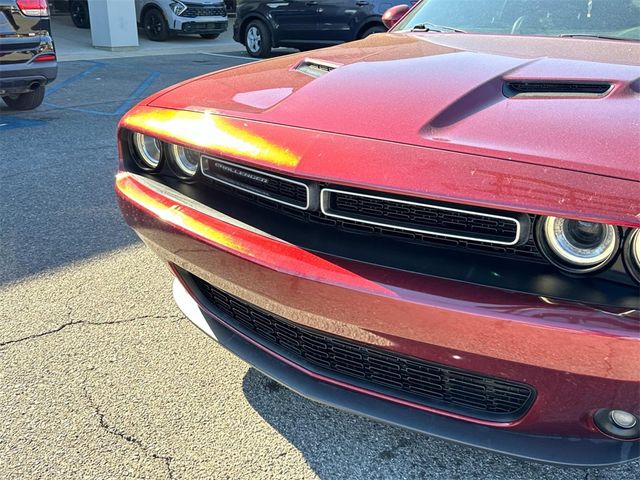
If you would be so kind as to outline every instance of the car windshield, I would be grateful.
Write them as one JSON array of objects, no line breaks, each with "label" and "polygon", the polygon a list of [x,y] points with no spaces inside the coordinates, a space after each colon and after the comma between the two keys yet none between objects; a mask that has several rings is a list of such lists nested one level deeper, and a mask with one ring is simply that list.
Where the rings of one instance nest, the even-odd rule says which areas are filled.
[{"label": "car windshield", "polygon": [[466,32],[500,34],[553,36],[600,37],[627,40],[640,40],[640,0],[448,0],[426,0],[400,21],[395,31],[406,30],[436,31],[449,32],[460,30]]}]

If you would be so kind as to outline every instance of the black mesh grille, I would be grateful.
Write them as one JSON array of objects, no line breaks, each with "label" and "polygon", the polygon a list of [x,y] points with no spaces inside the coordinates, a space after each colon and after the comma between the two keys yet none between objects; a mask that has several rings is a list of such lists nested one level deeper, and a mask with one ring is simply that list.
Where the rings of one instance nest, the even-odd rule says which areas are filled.
[{"label": "black mesh grille", "polygon": [[[430,247],[453,249],[461,249],[465,251],[481,253],[489,255],[514,257],[526,261],[544,264],[548,263],[539,250],[532,235],[523,244],[511,246],[498,245],[485,242],[434,236],[417,232],[411,232],[390,227],[375,226],[356,221],[332,218],[326,216],[320,212],[310,210],[304,211],[258,198],[250,193],[236,190],[224,185],[220,185],[220,189],[226,192],[257,203],[261,206],[273,209],[281,213],[305,222],[310,222],[335,228],[340,231],[365,235],[376,235],[405,242],[409,242]],[[534,217],[530,215],[530,222],[533,223]]]},{"label": "black mesh grille", "polygon": [[[473,252],[482,253],[489,255],[502,256],[506,255],[528,261],[544,264],[548,263],[538,249],[532,235],[525,244],[510,246],[498,245],[484,242],[442,237],[437,237],[432,235],[406,231],[387,227],[376,226],[360,222],[326,217],[319,212],[294,210],[285,206],[277,207],[282,213],[306,221],[333,227],[341,231],[366,235],[377,235],[401,241],[439,248],[456,249]],[[263,202],[260,204],[271,208],[275,206]],[[533,218],[529,219],[533,223]]]},{"label": "black mesh grille", "polygon": [[368,388],[424,404],[479,418],[501,421],[511,421],[523,415],[534,400],[534,390],[526,385],[485,376],[396,354],[376,347],[365,346],[297,325],[239,299],[211,285],[197,277],[193,277],[199,289],[211,303],[213,313],[223,314],[223,320],[244,331],[266,347],[284,352],[297,363],[307,362],[319,368],[325,376],[339,375],[354,379]]},{"label": "black mesh grille", "polygon": [[298,207],[306,207],[308,202],[307,190],[304,184],[288,180],[284,177],[274,176],[236,164],[229,163],[215,158],[204,157],[202,162],[203,173],[209,178],[239,191],[264,196],[279,202]]},{"label": "black mesh grille", "polygon": [[[448,235],[464,236],[479,240],[494,241],[508,243],[516,242],[517,234],[517,226],[514,221],[498,218],[489,214],[474,214],[460,211],[440,209],[433,206],[399,202],[392,199],[368,197],[348,193],[327,191],[326,195],[328,202],[328,213],[371,222],[386,224]],[[402,227],[396,230],[403,231]]]},{"label": "black mesh grille", "polygon": [[192,6],[188,6],[188,8],[179,16],[191,18],[202,16],[225,16],[227,15],[225,7],[206,7]]}]

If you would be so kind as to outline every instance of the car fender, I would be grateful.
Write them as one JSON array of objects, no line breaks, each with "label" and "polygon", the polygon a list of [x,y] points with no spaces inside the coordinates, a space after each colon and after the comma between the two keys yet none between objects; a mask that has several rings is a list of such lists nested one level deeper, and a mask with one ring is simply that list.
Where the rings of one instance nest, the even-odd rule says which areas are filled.
[{"label": "car fender", "polygon": [[354,33],[354,40],[359,39],[361,34],[367,29],[373,26],[377,25],[384,26],[380,15],[373,14],[366,17],[353,29]]}]

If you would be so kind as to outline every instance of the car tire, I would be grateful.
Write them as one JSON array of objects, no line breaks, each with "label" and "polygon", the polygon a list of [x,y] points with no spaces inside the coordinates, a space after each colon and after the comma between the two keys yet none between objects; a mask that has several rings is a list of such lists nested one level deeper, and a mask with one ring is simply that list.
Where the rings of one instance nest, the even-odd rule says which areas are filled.
[{"label": "car tire", "polygon": [[359,38],[359,39],[363,39],[369,36],[370,35],[377,33],[383,33],[387,31],[383,26],[374,26],[367,29],[363,31]]},{"label": "car tire", "polygon": [[90,19],[88,3],[86,0],[71,0],[69,3],[69,11],[71,18],[73,22],[76,27],[82,29],[86,29],[90,28]]},{"label": "car tire", "polygon": [[142,25],[149,40],[160,42],[165,41],[169,38],[170,34],[169,28],[166,20],[162,12],[156,8],[150,8],[144,13]]},{"label": "car tire", "polygon": [[213,33],[211,34],[200,34],[200,35],[203,39],[207,39],[212,40],[218,38],[220,34],[218,33]]},{"label": "car tire", "polygon": [[257,58],[265,58],[270,55],[272,46],[272,38],[270,30],[265,23],[259,20],[252,20],[247,26],[244,33],[244,40],[246,49],[250,56]]},{"label": "car tire", "polygon": [[36,90],[16,95],[11,95],[3,96],[2,98],[9,108],[16,110],[33,110],[42,104],[45,94],[45,87],[40,85]]}]

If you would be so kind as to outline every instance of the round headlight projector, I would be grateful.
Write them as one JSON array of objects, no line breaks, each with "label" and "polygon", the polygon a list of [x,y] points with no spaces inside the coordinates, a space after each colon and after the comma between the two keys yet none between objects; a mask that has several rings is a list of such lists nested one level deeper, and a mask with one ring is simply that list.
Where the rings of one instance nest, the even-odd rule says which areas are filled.
[{"label": "round headlight projector", "polygon": [[624,261],[630,274],[634,277],[636,281],[640,283],[640,229],[637,229],[630,231],[625,241],[624,250]]},{"label": "round headlight projector", "polygon": [[563,270],[574,273],[584,273],[594,271],[608,264],[614,257],[618,249],[620,240],[618,229],[612,225],[553,217],[542,217],[539,222],[537,230],[538,243],[548,260]]},{"label": "round headlight projector", "polygon": [[172,145],[170,150],[173,164],[177,174],[183,177],[191,177],[195,175],[198,169],[200,160],[200,154],[193,150],[177,145]]},{"label": "round headlight projector", "polygon": [[134,133],[133,138],[133,143],[138,154],[140,167],[147,170],[154,170],[159,166],[162,155],[162,147],[161,143],[158,139],[139,133]]}]

